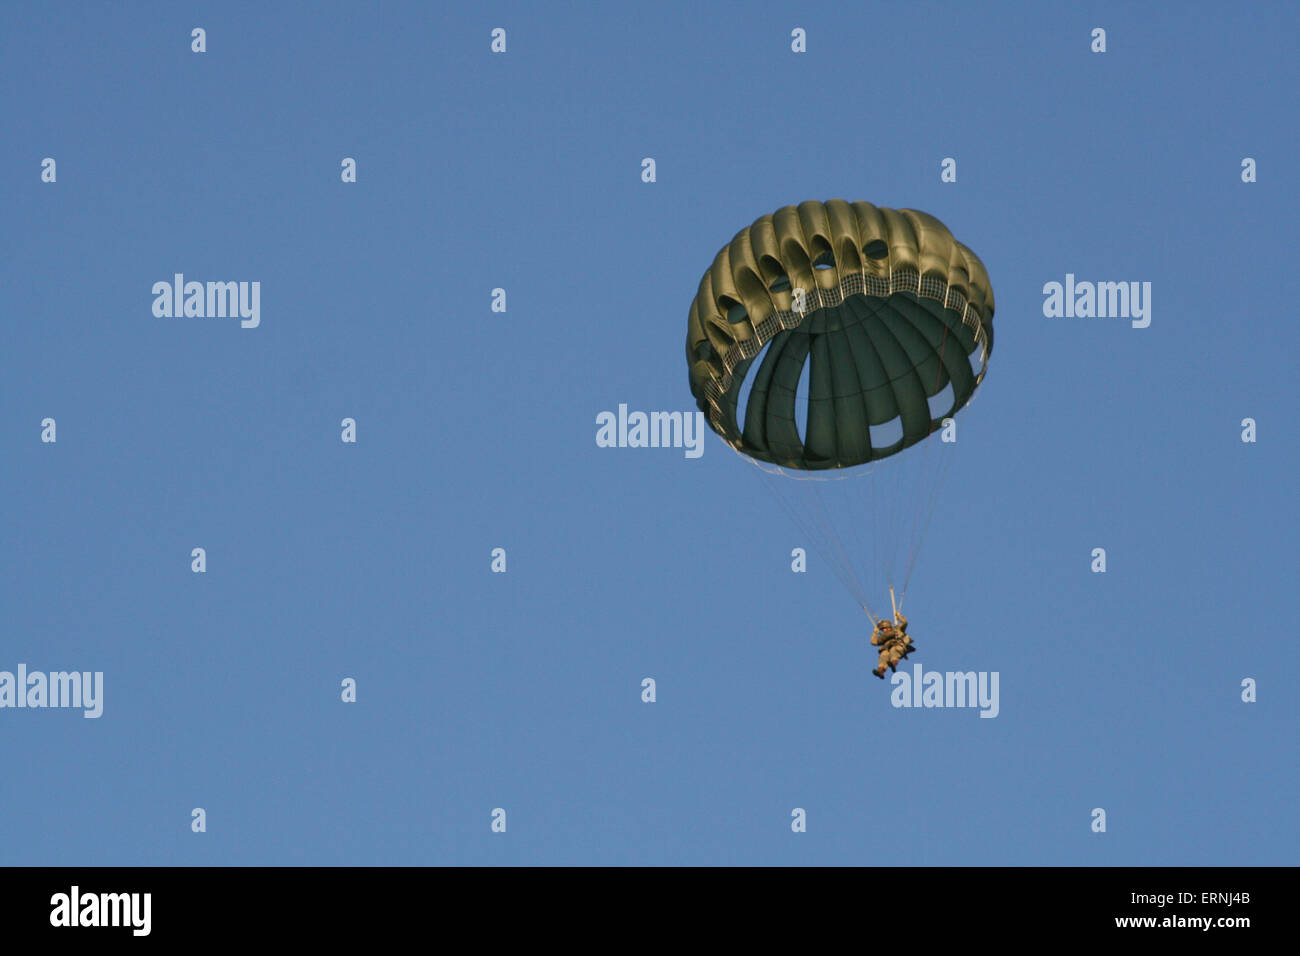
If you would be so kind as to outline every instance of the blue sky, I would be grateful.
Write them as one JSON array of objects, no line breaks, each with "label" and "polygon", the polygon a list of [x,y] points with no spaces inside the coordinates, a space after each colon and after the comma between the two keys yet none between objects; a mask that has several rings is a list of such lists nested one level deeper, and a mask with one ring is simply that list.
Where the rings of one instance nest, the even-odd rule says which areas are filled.
[{"label": "blue sky", "polygon": [[[1098,5],[780,4],[450,5],[5,4],[0,16],[3,100],[0,400],[0,669],[104,671],[104,716],[66,710],[0,710],[0,862],[11,864],[1289,864],[1297,861],[1296,442],[1289,409],[1297,355],[1295,4],[1269,1],[1236,12],[1217,5]],[[597,448],[595,416],[606,409],[693,410],[683,346],[688,308],[702,274],[735,231],[783,205],[835,197],[929,211],[983,259],[996,292],[996,343],[987,378],[968,409],[906,605],[926,669],[999,672],[1000,711],[897,709],[875,678],[864,616],[815,552],[805,575],[790,572],[790,550],[808,544],[744,463],[710,432],[699,460],[672,449]],[[262,323],[154,317],[150,288],[179,271],[191,279],[261,281]],[[1065,278],[1152,283],[1152,323],[1044,317],[1042,288]],[[357,158],[358,183],[339,182],[342,157]],[[1088,52],[1093,27],[1107,29],[1108,53]],[[508,53],[489,53],[492,28],[507,29]],[[790,53],[792,28],[808,30],[808,53]],[[192,27],[206,28],[208,52],[189,52]],[[958,182],[939,182],[942,158],[958,160]],[[357,419],[357,444],[339,441],[342,418]],[[190,572],[191,548],[207,549],[207,573]],[[357,703],[339,701],[342,678],[358,680]],[[489,573],[494,547],[507,549],[508,572]],[[42,158],[57,160],[57,184],[39,181]],[[1107,549],[1107,573],[1088,571],[1094,547]],[[43,418],[57,420],[57,444],[39,441]],[[1258,183],[1241,182],[1242,158],[1258,161]],[[1106,808],[1107,833],[1090,832],[1092,808]],[[1242,418],[1257,419],[1258,442],[1241,442]],[[657,160],[657,183],[640,181],[642,158]],[[206,809],[207,833],[190,832],[193,807]],[[642,678],[657,680],[658,701],[641,703]],[[495,807],[507,810],[507,833],[489,832]],[[1258,681],[1258,702],[1239,700],[1245,677]],[[794,807],[807,810],[807,833],[791,833]],[[490,311],[495,287],[507,289],[507,313]]]}]

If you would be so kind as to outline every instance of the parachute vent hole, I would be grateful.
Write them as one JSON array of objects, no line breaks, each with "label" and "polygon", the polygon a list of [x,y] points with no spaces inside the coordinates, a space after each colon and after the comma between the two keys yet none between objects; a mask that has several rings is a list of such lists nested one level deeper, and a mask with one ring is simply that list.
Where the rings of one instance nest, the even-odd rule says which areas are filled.
[{"label": "parachute vent hole", "polygon": [[833,254],[828,249],[819,254],[813,262],[814,269],[822,270],[834,268],[835,263]]},{"label": "parachute vent hole", "polygon": [[878,449],[891,446],[903,438],[903,429],[901,417],[897,417],[882,424],[869,426],[871,444],[873,448]]},{"label": "parachute vent hole", "polygon": [[791,290],[791,283],[788,274],[781,274],[769,287],[769,291],[776,292],[786,292]]},{"label": "parachute vent hole", "polygon": [[888,246],[883,240],[877,239],[864,245],[862,251],[865,256],[869,258],[879,260],[888,257]]},{"label": "parachute vent hole", "polygon": [[954,397],[951,381],[942,390],[928,399],[931,419],[938,421],[951,413]]},{"label": "parachute vent hole", "polygon": [[726,316],[728,322],[733,325],[739,324],[745,322],[748,318],[748,313],[744,306],[738,303],[729,306]]},{"label": "parachute vent hole", "polygon": [[743,433],[745,426],[748,404],[754,380],[757,375],[759,362],[757,358],[746,371],[738,394],[736,412],[736,419],[739,430]]},{"label": "parachute vent hole", "polygon": [[796,425],[802,442],[806,443],[808,438],[808,422],[811,362],[805,361],[796,388],[794,405]]},{"label": "parachute vent hole", "polygon": [[696,361],[710,361],[716,357],[716,351],[710,342],[706,339],[695,346],[694,354]]}]

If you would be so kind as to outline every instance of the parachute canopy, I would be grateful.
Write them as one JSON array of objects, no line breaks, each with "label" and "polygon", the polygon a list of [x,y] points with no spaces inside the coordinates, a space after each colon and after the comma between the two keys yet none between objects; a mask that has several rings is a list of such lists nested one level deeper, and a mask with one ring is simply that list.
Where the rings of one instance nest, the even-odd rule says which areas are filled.
[{"label": "parachute canopy", "polygon": [[[934,217],[916,210],[878,208],[868,203],[833,200],[784,207],[755,221],[721,249],[701,281],[690,310],[686,345],[691,390],[713,429],[741,454],[790,468],[808,470],[851,467],[896,454],[940,429],[942,420],[966,405],[983,379],[993,343],[993,293],[983,262]],[[901,421],[901,438],[874,446],[869,427]],[[736,416],[742,386],[759,356],[741,423]],[[807,365],[804,428],[796,418],[796,396]],[[951,386],[952,405],[935,416],[929,400]]]}]

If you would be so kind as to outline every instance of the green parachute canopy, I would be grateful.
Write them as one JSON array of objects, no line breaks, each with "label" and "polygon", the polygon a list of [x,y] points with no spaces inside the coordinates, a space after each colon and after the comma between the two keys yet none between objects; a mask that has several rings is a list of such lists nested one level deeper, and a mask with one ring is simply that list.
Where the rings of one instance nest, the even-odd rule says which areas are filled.
[{"label": "green parachute canopy", "polygon": [[[755,221],[721,249],[701,281],[690,310],[686,346],[691,390],[714,430],[736,450],[755,459],[800,470],[847,468],[890,456],[926,438],[968,403],[985,374],[993,342],[993,292],[983,262],[934,217],[916,210],[878,208],[868,203],[831,200],[784,207]],[[869,428],[900,419],[902,436],[887,444],[873,445]],[[801,435],[795,401],[806,365],[806,421]],[[761,355],[752,379],[742,425],[736,418],[742,384]],[[929,400],[951,385],[952,405],[935,416]]]}]

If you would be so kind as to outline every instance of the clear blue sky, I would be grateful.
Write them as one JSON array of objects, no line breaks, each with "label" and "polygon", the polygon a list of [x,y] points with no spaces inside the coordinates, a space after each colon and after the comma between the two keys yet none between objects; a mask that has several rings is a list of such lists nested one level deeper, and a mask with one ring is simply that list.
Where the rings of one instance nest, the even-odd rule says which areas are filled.
[{"label": "clear blue sky", "polygon": [[[1222,5],[870,4],[261,4],[4,4],[1,17],[0,493],[0,669],[104,671],[104,717],[57,710],[0,710],[0,862],[23,864],[1288,864],[1297,862],[1296,385],[1297,5],[1280,0],[1230,10]],[[835,197],[930,211],[983,258],[997,294],[996,345],[987,379],[970,407],[906,606],[926,668],[999,672],[1001,712],[893,709],[866,642],[866,620],[816,554],[802,576],[788,567],[801,535],[746,466],[711,433],[698,461],[675,450],[598,449],[594,416],[605,409],[692,409],[684,352],[687,311],[702,273],[739,228],[787,203]],[[151,285],[173,276],[262,282],[262,323],[153,317]],[[1152,282],[1152,323],[1044,317],[1042,286],[1065,277]],[[508,54],[489,53],[489,30],[508,30]],[[342,157],[358,159],[359,183],[339,182]],[[508,549],[508,573],[489,573],[491,548]],[[1089,53],[1089,31],[1107,29],[1109,53]],[[1092,548],[1107,548],[1108,573],[1089,573]],[[808,30],[808,53],[789,52],[791,28]],[[339,442],[341,418],[358,420],[358,443]],[[57,159],[58,184],[38,181],[42,158]],[[357,678],[359,702],[339,702],[342,678]],[[192,27],[207,29],[208,53],[189,52]],[[958,183],[940,183],[939,162],[957,158]],[[190,573],[191,548],[207,549],[208,572]],[[1107,809],[1108,833],[1090,832],[1091,808]],[[57,419],[57,445],[39,442],[44,417]],[[507,809],[508,833],[488,831],[494,807]],[[190,832],[191,808],[207,810],[208,833]],[[1258,420],[1258,443],[1241,443],[1242,418]],[[489,311],[492,288],[508,290],[508,312]],[[1258,680],[1258,703],[1239,701],[1244,677]],[[792,808],[808,811],[808,833],[791,833]],[[1258,183],[1239,180],[1245,156],[1258,161]],[[645,156],[657,159],[658,182],[640,182]],[[658,702],[640,702],[645,676],[658,681]]]}]

